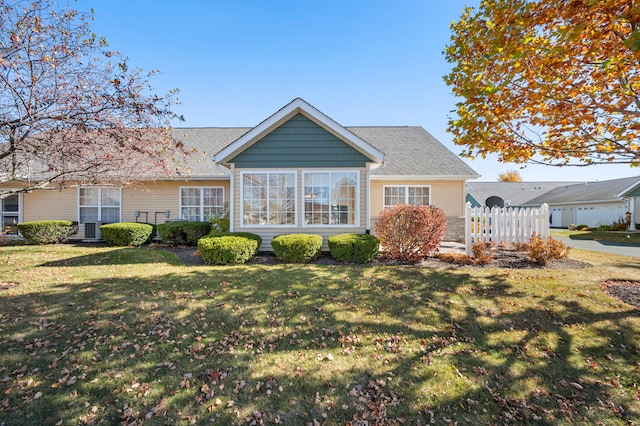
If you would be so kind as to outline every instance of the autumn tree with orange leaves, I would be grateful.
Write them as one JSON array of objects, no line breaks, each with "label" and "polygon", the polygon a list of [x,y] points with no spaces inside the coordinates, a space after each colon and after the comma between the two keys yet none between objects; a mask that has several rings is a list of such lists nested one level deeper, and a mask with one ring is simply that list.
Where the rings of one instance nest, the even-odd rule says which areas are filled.
[{"label": "autumn tree with orange leaves", "polygon": [[174,91],[162,96],[151,93],[149,79],[153,74],[129,68],[126,59],[117,52],[109,50],[105,41],[93,34],[88,23],[92,15],[57,7],[57,3],[46,0],[0,0],[0,199],[16,193],[42,189],[60,188],[96,183],[121,185],[147,177],[167,176],[183,168],[185,153],[180,143],[172,139],[169,129],[170,121],[176,117],[171,108],[176,103]]},{"label": "autumn tree with orange leaves", "polygon": [[517,170],[508,170],[508,171],[501,173],[497,176],[497,180],[500,182],[522,182],[522,178],[520,174]]},{"label": "autumn tree with orange leaves", "polygon": [[463,154],[472,158],[498,152],[500,161],[521,163],[530,162],[554,165],[582,165],[618,163],[640,166],[640,2],[635,0],[483,0],[477,10],[466,8],[458,21],[453,23],[451,41],[445,51],[446,59],[455,66],[444,80],[460,100],[448,126],[455,143],[466,147]]}]

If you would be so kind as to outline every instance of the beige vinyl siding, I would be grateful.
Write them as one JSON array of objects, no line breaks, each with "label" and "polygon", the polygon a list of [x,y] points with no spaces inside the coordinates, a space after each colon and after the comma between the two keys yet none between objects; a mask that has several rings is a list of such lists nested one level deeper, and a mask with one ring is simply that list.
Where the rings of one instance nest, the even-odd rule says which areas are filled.
[{"label": "beige vinyl siding", "polygon": [[23,221],[27,222],[45,220],[63,220],[78,221],[78,193],[76,187],[71,189],[55,190],[37,190],[23,195]]},{"label": "beige vinyl siding", "polygon": [[[141,222],[156,223],[163,223],[167,221],[176,220],[180,220],[180,188],[185,187],[224,187],[224,201],[229,203],[230,187],[229,181],[217,180],[212,181],[165,181],[147,182],[130,187],[124,188],[122,192],[122,221],[132,222],[136,222],[135,212],[140,210],[141,214],[137,221]],[[169,218],[163,213],[168,210],[170,213]]]},{"label": "beige vinyl siding", "polygon": [[[225,202],[229,202],[230,188],[229,181],[219,180],[209,181],[163,181],[139,183],[122,189],[121,196],[121,220],[125,222],[134,222],[163,223],[169,220],[178,220],[180,216],[180,187],[223,187]],[[22,221],[33,221],[53,219],[60,219],[78,221],[78,188],[60,190],[39,190],[23,195]],[[80,239],[84,238],[84,230],[81,225],[78,233],[74,238]],[[140,211],[141,215],[136,219],[135,211]],[[170,213],[168,218],[164,213],[167,209]]]},{"label": "beige vinyl siding", "polygon": [[383,207],[383,187],[388,185],[393,186],[400,186],[404,185],[413,186],[430,186],[431,190],[430,197],[430,204],[436,206],[443,210],[446,217],[459,217],[464,215],[465,191],[465,180],[442,181],[438,180],[419,180],[415,179],[409,180],[391,179],[387,180],[381,179],[371,179],[371,213],[372,219],[377,218]]},{"label": "beige vinyl siding", "polygon": [[[366,177],[365,168],[357,169],[351,168],[350,170],[358,170],[359,174],[359,226],[337,226],[333,227],[317,226],[304,226],[303,172],[340,172],[341,169],[234,169],[234,176],[235,183],[234,190],[234,231],[249,232],[260,235],[263,240],[260,251],[272,251],[271,242],[272,238],[277,235],[291,233],[304,233],[321,235],[323,239],[323,250],[328,250],[327,241],[328,236],[346,233],[364,233],[366,229]],[[296,225],[275,227],[263,226],[242,226],[241,208],[242,172],[251,172],[258,173],[267,172],[296,172],[296,190],[297,194],[296,205]]]},{"label": "beige vinyl siding", "polygon": [[375,234],[375,224],[378,217],[383,208],[383,188],[388,185],[393,186],[430,186],[430,204],[436,206],[443,210],[447,223],[447,232],[445,236],[445,240],[459,241],[463,238],[464,226],[464,210],[466,191],[466,182],[463,180],[438,180],[400,179],[372,179],[370,187],[371,195],[371,232]]}]

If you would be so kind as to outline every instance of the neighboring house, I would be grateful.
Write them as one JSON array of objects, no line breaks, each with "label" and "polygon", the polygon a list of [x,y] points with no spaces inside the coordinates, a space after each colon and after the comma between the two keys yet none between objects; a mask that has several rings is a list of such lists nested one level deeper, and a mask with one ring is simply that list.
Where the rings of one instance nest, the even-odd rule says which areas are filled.
[{"label": "neighboring house", "polygon": [[632,213],[631,224],[631,229],[635,229],[635,224],[639,222],[640,204],[640,177],[625,178],[603,181],[578,183],[572,182],[522,182],[518,183],[496,182],[473,182],[468,184],[467,200],[474,205],[486,205],[487,200],[494,201],[498,198],[504,199],[504,206],[537,207],[545,203],[549,206],[551,226],[565,228],[572,224],[577,225],[584,224],[590,227],[596,227],[600,225],[609,225],[624,218],[627,212]]},{"label": "neighboring house", "polygon": [[189,177],[177,176],[173,179],[148,181],[129,187],[90,186],[59,191],[40,191],[8,197],[1,213],[8,222],[53,219],[78,220],[80,227],[79,238],[99,237],[98,226],[102,223],[125,221],[160,223],[170,220],[205,220],[211,215],[229,210],[232,230],[257,233],[263,237],[262,250],[270,249],[271,237],[283,233],[316,233],[325,236],[349,232],[365,233],[375,230],[375,221],[383,209],[400,203],[435,205],[444,211],[448,225],[447,240],[463,240],[466,179],[478,178],[478,174],[421,127],[343,127],[299,97],[253,128],[196,128],[174,129],[174,135],[196,153],[189,160]]},{"label": "neighboring house", "polygon": [[472,207],[519,207],[528,203],[528,201],[561,186],[565,186],[572,183],[564,182],[474,182],[467,182],[467,201],[471,203]]},{"label": "neighboring house", "polygon": [[616,221],[623,220],[627,212],[632,213],[631,224],[631,229],[635,229],[635,225],[638,221],[637,213],[640,206],[638,194],[630,195],[640,184],[640,177],[632,177],[603,181],[587,182],[559,187],[547,193],[530,200],[527,205],[540,205],[544,203],[549,204],[550,216],[550,223],[552,227],[567,227],[571,224],[577,225],[584,224],[590,227],[596,227],[600,225],[610,225]]}]

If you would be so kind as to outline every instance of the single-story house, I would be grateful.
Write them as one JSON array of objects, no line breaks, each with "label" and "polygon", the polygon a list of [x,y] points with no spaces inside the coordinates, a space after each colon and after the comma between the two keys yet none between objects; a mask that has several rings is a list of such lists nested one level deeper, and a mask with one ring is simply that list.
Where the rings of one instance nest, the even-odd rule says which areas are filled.
[{"label": "single-story house", "polygon": [[576,184],[561,186],[530,200],[526,205],[535,206],[545,203],[549,205],[550,216],[550,226],[567,228],[570,224],[579,225],[584,224],[590,227],[596,227],[600,225],[610,225],[617,221],[624,220],[627,212],[631,212],[631,229],[635,229],[638,218],[640,203],[639,191],[640,185],[640,176],[601,181],[587,182]]},{"label": "single-story house", "polygon": [[464,209],[467,179],[475,179],[479,175],[420,126],[344,127],[298,97],[253,128],[174,128],[174,136],[182,141],[186,149],[194,151],[189,160],[189,175],[163,180],[144,181],[132,186],[120,188],[96,185],[53,191],[42,190],[11,196],[2,201],[2,223],[10,225],[16,222],[55,219],[76,220],[79,224],[78,239],[99,238],[99,224],[123,221],[137,221],[157,224],[173,220],[205,221],[210,216],[229,210],[232,230],[257,233],[264,238],[262,249],[269,250],[272,236],[283,233],[315,233],[325,236],[349,232],[363,233],[374,231],[377,217],[384,208],[400,203],[435,205],[444,211],[448,227],[446,239],[462,241],[464,231]]},{"label": "single-story house", "polygon": [[467,184],[467,200],[472,206],[525,207],[538,207],[546,203],[549,207],[551,227],[566,228],[571,224],[578,225],[584,224],[590,227],[596,227],[600,225],[610,225],[617,221],[625,219],[627,212],[631,213],[631,229],[635,229],[640,220],[640,177],[635,177],[581,183],[573,182],[471,182]]},{"label": "single-story house", "polygon": [[527,204],[530,200],[546,193],[558,187],[570,185],[575,182],[482,182],[474,181],[467,183],[467,193],[466,200],[470,202],[472,207],[519,207]]}]

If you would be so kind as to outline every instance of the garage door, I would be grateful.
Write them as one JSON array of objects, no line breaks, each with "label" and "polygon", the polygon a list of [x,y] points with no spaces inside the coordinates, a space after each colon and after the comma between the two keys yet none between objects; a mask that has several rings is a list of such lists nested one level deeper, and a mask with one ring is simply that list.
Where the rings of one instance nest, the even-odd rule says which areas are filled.
[{"label": "garage door", "polygon": [[624,217],[626,212],[626,205],[602,205],[600,206],[576,207],[576,225],[585,224],[591,227],[596,227],[600,225],[610,225]]},{"label": "garage door", "polygon": [[550,208],[550,216],[551,214],[550,225],[552,227],[562,227],[562,208],[556,207],[552,208]]}]

